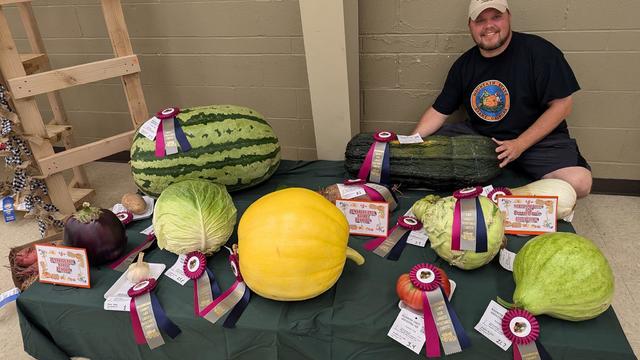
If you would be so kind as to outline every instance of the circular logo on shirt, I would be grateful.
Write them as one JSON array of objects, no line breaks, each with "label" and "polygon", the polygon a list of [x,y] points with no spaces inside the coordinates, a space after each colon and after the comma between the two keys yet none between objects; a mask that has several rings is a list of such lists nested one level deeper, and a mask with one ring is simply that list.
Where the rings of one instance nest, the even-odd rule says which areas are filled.
[{"label": "circular logo on shirt", "polygon": [[482,119],[489,122],[496,122],[502,120],[509,110],[510,106],[510,96],[508,90],[504,84],[497,80],[488,80],[477,85],[471,94],[471,106],[476,115]]}]

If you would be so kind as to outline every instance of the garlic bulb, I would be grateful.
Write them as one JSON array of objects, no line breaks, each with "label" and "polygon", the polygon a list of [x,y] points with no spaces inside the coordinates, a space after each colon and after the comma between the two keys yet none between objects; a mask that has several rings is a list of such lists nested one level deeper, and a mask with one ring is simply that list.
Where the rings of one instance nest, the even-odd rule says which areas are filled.
[{"label": "garlic bulb", "polygon": [[137,261],[129,265],[126,276],[128,280],[134,283],[137,283],[150,277],[150,271],[149,264],[143,261],[144,253],[140,251]]}]

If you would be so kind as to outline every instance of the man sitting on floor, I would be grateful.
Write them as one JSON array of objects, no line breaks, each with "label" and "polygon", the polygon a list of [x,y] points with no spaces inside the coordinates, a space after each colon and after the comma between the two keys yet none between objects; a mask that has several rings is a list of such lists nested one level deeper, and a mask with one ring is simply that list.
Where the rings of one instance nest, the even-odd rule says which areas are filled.
[{"label": "man sitting on floor", "polygon": [[[468,25],[471,35],[477,45],[462,54],[451,67],[442,91],[432,106],[424,113],[414,132],[424,137],[435,133],[452,136],[463,134],[479,134],[490,137],[498,144],[496,151],[501,167],[511,164],[534,178],[555,178],[565,180],[573,186],[579,198],[589,194],[592,183],[590,167],[579,151],[576,141],[570,137],[565,119],[572,111],[572,94],[580,88],[569,65],[560,50],[541,37],[512,31],[510,25],[511,15],[508,8],[507,0],[470,0]],[[444,124],[447,117],[458,108],[463,103],[468,117],[466,123],[454,124]]]}]

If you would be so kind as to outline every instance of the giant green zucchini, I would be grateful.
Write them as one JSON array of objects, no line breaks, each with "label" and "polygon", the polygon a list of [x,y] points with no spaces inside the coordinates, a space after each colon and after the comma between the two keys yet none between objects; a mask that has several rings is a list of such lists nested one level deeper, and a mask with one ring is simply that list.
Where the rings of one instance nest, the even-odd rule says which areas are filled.
[{"label": "giant green zucchini", "polygon": [[[434,136],[427,137],[421,144],[401,144],[396,141],[390,142],[390,164],[391,180],[393,184],[402,184],[409,187],[423,187],[441,190],[446,190],[487,183],[501,172],[495,151],[496,145],[491,139],[476,135],[463,135],[458,137]],[[372,133],[361,133],[352,138],[347,146],[345,156],[345,167],[350,176],[356,177],[359,169],[374,139]]]}]

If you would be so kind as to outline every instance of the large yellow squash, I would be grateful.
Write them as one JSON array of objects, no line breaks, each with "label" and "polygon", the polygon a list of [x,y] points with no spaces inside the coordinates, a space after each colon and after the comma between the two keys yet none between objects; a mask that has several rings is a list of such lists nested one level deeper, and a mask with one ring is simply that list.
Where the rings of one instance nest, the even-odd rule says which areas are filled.
[{"label": "large yellow squash", "polygon": [[244,213],[240,221],[238,230],[240,265],[242,276],[250,289],[261,296],[275,300],[290,301],[309,299],[323,293],[335,284],[343,269],[347,257],[361,265],[365,259],[354,250],[348,247],[349,228],[345,217],[334,205],[316,192],[301,188],[289,188],[265,195],[252,204]]}]

